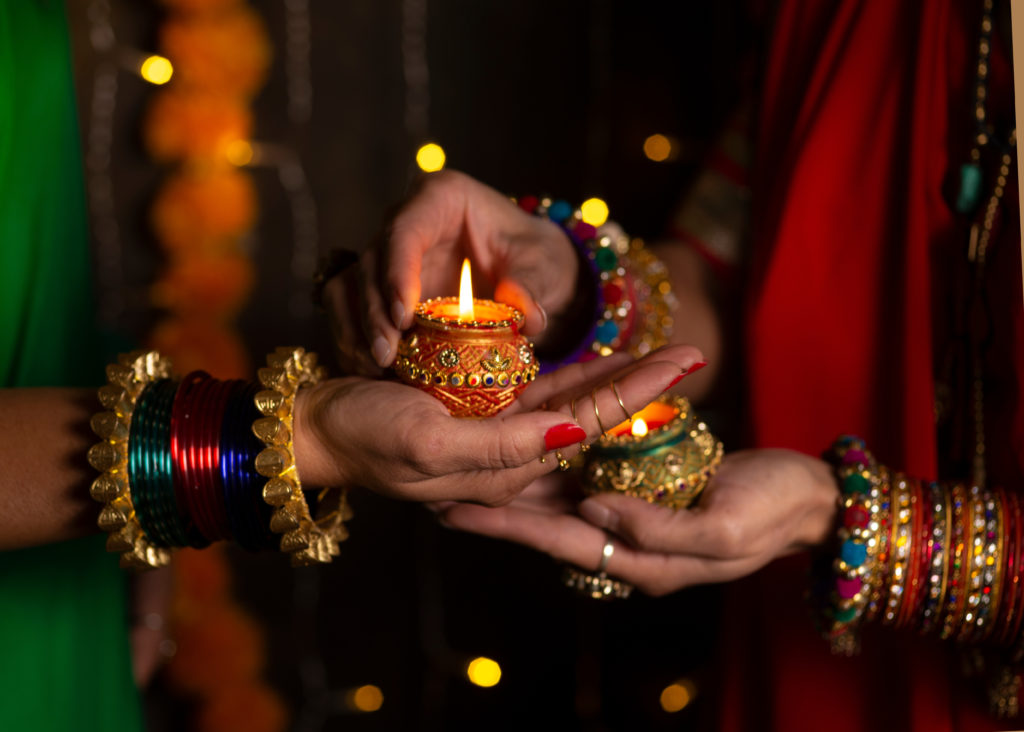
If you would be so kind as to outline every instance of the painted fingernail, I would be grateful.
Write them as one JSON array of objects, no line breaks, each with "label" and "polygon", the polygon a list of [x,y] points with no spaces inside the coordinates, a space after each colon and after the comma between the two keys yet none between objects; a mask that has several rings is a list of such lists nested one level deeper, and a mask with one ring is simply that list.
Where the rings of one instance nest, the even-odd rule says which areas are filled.
[{"label": "painted fingernail", "polygon": [[406,312],[405,308],[401,301],[397,300],[393,302],[391,310],[392,319],[396,327],[402,330],[405,326],[404,319],[405,321]]},{"label": "painted fingernail", "polygon": [[390,353],[390,345],[386,338],[382,335],[377,335],[372,346],[372,352],[377,363],[382,367],[387,364],[387,359]]},{"label": "painted fingernail", "polygon": [[581,442],[587,437],[586,432],[578,425],[574,423],[565,423],[553,426],[544,435],[546,452],[554,450]]},{"label": "painted fingernail", "polygon": [[616,527],[618,523],[618,515],[600,503],[590,500],[585,500],[579,505],[578,509],[583,518],[590,523],[601,528],[612,529]]},{"label": "painted fingernail", "polygon": [[699,361],[690,366],[689,368],[678,375],[668,384],[665,390],[672,388],[674,386],[685,377],[699,370],[707,365],[708,361]]}]

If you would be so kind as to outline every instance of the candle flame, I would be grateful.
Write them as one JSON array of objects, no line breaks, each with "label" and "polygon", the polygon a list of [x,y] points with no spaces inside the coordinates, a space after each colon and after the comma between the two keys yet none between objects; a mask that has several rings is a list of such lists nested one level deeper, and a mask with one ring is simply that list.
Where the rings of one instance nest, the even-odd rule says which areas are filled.
[{"label": "candle flame", "polygon": [[468,258],[465,258],[462,267],[460,283],[459,308],[459,319],[465,321],[471,322],[475,320],[473,295],[472,288],[470,263]]},{"label": "candle flame", "polygon": [[639,417],[638,416],[633,423],[631,428],[632,436],[641,437],[648,433],[648,427],[646,421]]}]

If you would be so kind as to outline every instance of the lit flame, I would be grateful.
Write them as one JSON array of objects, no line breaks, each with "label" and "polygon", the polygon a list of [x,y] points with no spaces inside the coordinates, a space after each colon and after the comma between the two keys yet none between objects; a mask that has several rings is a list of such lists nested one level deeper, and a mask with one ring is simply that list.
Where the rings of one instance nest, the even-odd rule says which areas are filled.
[{"label": "lit flame", "polygon": [[459,319],[465,321],[473,321],[475,320],[470,263],[467,257],[463,263],[460,284],[459,307]]},{"label": "lit flame", "polygon": [[645,421],[638,416],[633,423],[631,428],[632,436],[641,437],[648,433],[648,427]]}]

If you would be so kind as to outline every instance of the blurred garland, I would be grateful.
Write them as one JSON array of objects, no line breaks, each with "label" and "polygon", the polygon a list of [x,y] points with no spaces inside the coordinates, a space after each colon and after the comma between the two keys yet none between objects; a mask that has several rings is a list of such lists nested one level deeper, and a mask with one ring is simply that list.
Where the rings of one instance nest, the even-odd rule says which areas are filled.
[{"label": "blurred garland", "polygon": [[[151,302],[166,314],[150,334],[150,345],[170,357],[181,374],[201,368],[222,379],[251,377],[248,354],[234,321],[251,292],[256,272],[244,244],[257,219],[258,197],[251,174],[241,167],[251,160],[252,98],[263,85],[271,57],[270,42],[261,17],[241,0],[163,0],[169,11],[159,30],[159,51],[173,63],[173,80],[153,95],[143,122],[143,141],[150,155],[169,169],[150,210],[150,224],[166,259],[166,267],[150,291]],[[177,648],[165,671],[172,686],[195,701],[194,729],[198,732],[279,732],[287,727],[288,713],[280,696],[261,679],[267,658],[261,628],[230,595],[230,564],[219,546],[201,551],[180,551],[174,562],[175,596],[171,610],[171,628]]]}]

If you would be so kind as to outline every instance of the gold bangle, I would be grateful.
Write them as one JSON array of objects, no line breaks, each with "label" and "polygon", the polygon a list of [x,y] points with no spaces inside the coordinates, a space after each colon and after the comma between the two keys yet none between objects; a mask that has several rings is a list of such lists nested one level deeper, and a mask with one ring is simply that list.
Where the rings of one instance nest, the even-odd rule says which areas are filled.
[{"label": "gold bangle", "polygon": [[118,362],[107,366],[106,372],[109,383],[99,389],[98,396],[105,411],[96,414],[90,421],[91,428],[103,441],[92,446],[86,455],[90,465],[102,474],[91,483],[90,494],[93,499],[105,504],[98,519],[98,526],[108,532],[107,551],[120,553],[120,565],[125,568],[146,569],[164,566],[170,562],[171,553],[168,549],[154,545],[145,534],[136,516],[127,469],[129,434],[133,411],[140,394],[150,383],[170,376],[170,362],[155,351],[137,351],[119,356]]},{"label": "gold bangle", "polygon": [[265,390],[256,393],[255,404],[264,417],[254,421],[253,432],[267,446],[258,455],[255,462],[256,471],[269,479],[262,491],[264,501],[275,508],[270,525],[271,530],[282,535],[280,547],[283,552],[290,553],[293,566],[303,566],[329,562],[339,551],[338,544],[349,536],[343,522],[352,516],[345,491],[340,489],[322,489],[318,495],[315,519],[307,503],[296,468],[293,441],[293,421],[295,396],[300,389],[317,383],[324,377],[324,369],[317,365],[316,355],[301,348],[279,348],[267,358],[267,367],[259,369],[258,377]]}]

